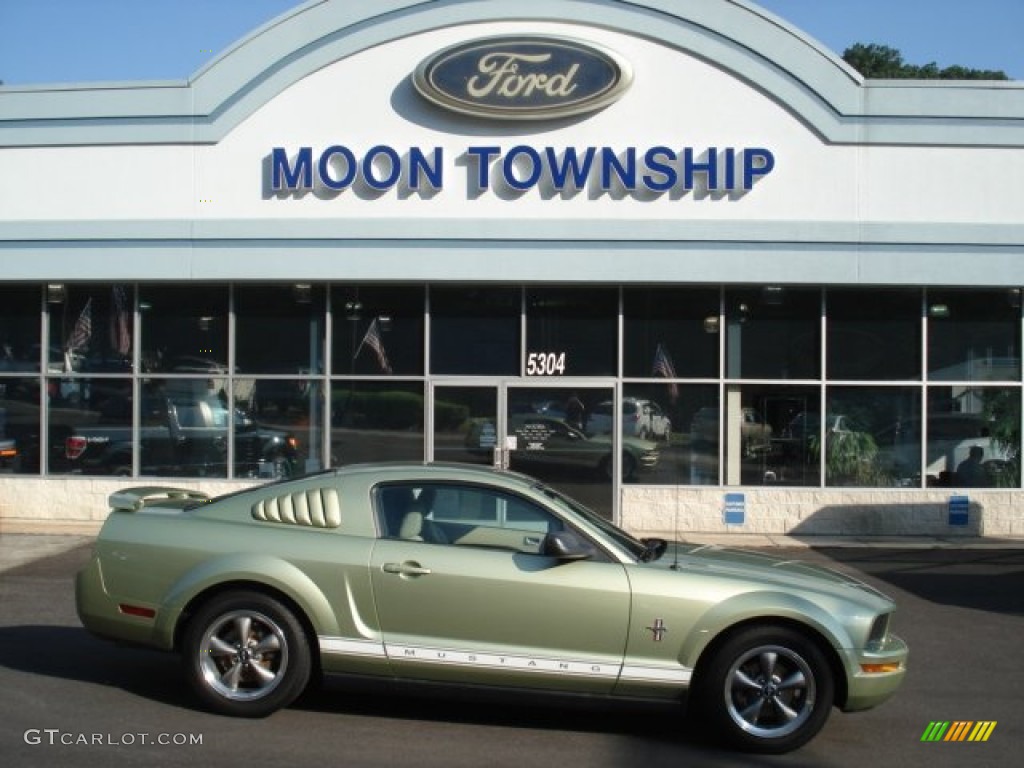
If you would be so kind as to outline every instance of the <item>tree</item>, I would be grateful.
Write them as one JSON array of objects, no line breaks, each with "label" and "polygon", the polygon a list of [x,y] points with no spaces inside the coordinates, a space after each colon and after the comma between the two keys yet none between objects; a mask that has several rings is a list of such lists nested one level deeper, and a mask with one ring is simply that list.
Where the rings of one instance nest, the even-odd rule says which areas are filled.
[{"label": "tree", "polygon": [[864,44],[858,43],[846,49],[843,54],[843,59],[867,79],[931,79],[954,80],[1010,80],[1002,70],[979,70],[956,65],[940,69],[935,62],[922,65],[913,65],[905,63],[901,53],[892,47],[876,44]]}]

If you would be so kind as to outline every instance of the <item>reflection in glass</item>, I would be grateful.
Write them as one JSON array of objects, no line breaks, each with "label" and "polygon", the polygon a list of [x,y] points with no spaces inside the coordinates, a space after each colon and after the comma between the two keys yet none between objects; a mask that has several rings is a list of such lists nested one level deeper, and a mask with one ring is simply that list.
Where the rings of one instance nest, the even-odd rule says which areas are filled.
[{"label": "reflection in glass", "polygon": [[525,372],[529,376],[612,376],[617,374],[617,354],[618,290],[614,288],[533,286],[527,288],[527,356]]},{"label": "reflection in glass", "polygon": [[726,374],[728,378],[767,379],[818,379],[820,374],[821,342],[821,295],[819,290],[772,286],[757,289],[727,290],[725,296],[726,318]]},{"label": "reflection in glass", "polygon": [[236,364],[240,372],[253,373],[306,375],[322,373],[324,368],[325,305],[323,287],[318,285],[296,284],[295,285],[265,286],[240,285],[235,290],[236,336]]},{"label": "reflection in glass", "polygon": [[130,373],[132,369],[133,319],[133,292],[131,286],[116,284],[87,284],[66,287],[60,296],[60,301],[47,304],[50,321],[49,371],[69,373],[92,372],[105,373]]},{"label": "reflection in glass", "polygon": [[[514,445],[509,458],[511,467],[535,476],[608,518],[612,515],[611,489],[615,470],[615,440],[610,420],[603,420],[601,405],[612,401],[614,391],[609,388],[589,389],[585,388],[509,387],[508,392],[507,432]],[[626,482],[643,482],[657,465],[659,458],[658,445],[631,437],[622,439],[620,458],[622,479]]]},{"label": "reflection in glass", "polygon": [[719,374],[719,291],[715,289],[701,289],[670,287],[628,287],[623,290],[624,332],[624,372],[627,377],[656,377],[666,375],[658,369],[668,363],[678,377],[699,378],[717,378]]},{"label": "reflection in glass", "polygon": [[928,485],[960,487],[1018,487],[1020,483],[1020,389],[998,387],[971,388],[952,386],[930,388],[928,394],[926,477]]},{"label": "reflection in glass", "polygon": [[[826,484],[832,486],[882,487],[895,485],[915,487],[920,485],[921,438],[920,431],[921,397],[919,388],[897,387],[829,387],[827,394],[827,414],[824,426]],[[821,439],[815,428],[808,438],[817,454]]]},{"label": "reflection in glass", "polygon": [[39,285],[9,285],[0,287],[0,376],[6,373],[19,372],[40,372],[40,316],[41,306]]},{"label": "reflection in glass", "polygon": [[469,286],[447,287],[432,287],[430,292],[431,338],[431,371],[436,374],[495,375],[517,375],[520,370],[521,301],[522,291],[520,287],[502,286]]},{"label": "reflection in glass", "polygon": [[887,290],[874,288],[869,290],[859,289],[830,289],[827,294],[828,310],[828,378],[836,380],[921,380],[921,292],[917,290]]},{"label": "reflection in glass", "polygon": [[333,343],[333,374],[340,375],[390,376],[395,375],[422,375],[424,367],[424,353],[423,348],[425,293],[423,286],[398,286],[394,287],[374,286],[335,286],[332,291]]},{"label": "reflection in glass", "polygon": [[726,388],[724,437],[725,438],[726,485],[773,485],[804,486],[820,484],[820,459],[811,442],[820,421],[820,390],[816,387],[788,387],[773,385],[731,385]]},{"label": "reflection in glass", "polygon": [[[311,380],[285,381],[278,379],[236,379],[233,387],[234,407],[231,415],[234,434],[234,477],[285,478],[323,469],[325,465],[321,456],[322,388],[320,382]],[[275,400],[274,406],[259,410],[253,406],[261,401],[259,393],[269,388],[275,391],[284,386],[290,394],[286,400]]]},{"label": "reflection in glass", "polygon": [[434,389],[434,460],[491,465],[495,463],[495,449],[499,447],[499,437],[497,429],[497,388],[492,386],[439,386]]},{"label": "reflection in glass", "polygon": [[47,378],[46,389],[48,404],[48,435],[50,446],[48,469],[49,473],[77,473],[95,475],[131,475],[133,466],[134,448],[132,432],[132,385],[129,379],[76,377],[72,378]]},{"label": "reflection in glass", "polygon": [[226,390],[217,386],[214,380],[205,378],[144,379],[141,390],[140,469],[142,475],[171,476],[226,477],[228,464],[228,438],[231,419],[227,403]]},{"label": "reflection in glass", "polygon": [[139,301],[142,330],[142,364],[145,371],[155,372],[208,374],[221,377],[228,373],[228,291],[226,287],[200,285],[190,286],[142,285],[139,292]]},{"label": "reflection in glass", "polygon": [[351,381],[337,380],[332,383],[330,448],[332,465],[337,465],[377,461],[422,461],[424,457],[424,406],[423,383],[414,381]]},{"label": "reflection in glass", "polygon": [[717,484],[719,480],[719,398],[717,385],[627,384],[624,389],[621,419],[623,435],[650,440],[657,444],[660,457],[656,468],[641,479],[646,484],[698,485]]},{"label": "reflection in glass", "polygon": [[928,290],[928,367],[930,379],[948,381],[1019,381],[1021,376],[1020,353],[1021,335],[1020,292],[1003,290],[986,291],[970,290]]},{"label": "reflection in glass", "polygon": [[40,470],[40,379],[36,377],[0,377],[0,473],[38,474]]}]

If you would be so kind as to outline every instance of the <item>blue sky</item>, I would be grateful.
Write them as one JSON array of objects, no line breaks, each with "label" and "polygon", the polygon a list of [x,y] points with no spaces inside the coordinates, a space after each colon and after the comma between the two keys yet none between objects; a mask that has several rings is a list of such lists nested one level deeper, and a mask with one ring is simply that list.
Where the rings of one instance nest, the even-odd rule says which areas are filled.
[{"label": "blue sky", "polygon": [[[269,20],[301,3],[296,0],[0,0],[0,79],[9,85],[134,80],[184,80],[237,40]],[[908,64],[957,64],[980,69],[1001,69],[1015,79],[1024,79],[1024,0],[761,0],[761,5],[839,53],[854,42],[885,44],[900,50]]]}]

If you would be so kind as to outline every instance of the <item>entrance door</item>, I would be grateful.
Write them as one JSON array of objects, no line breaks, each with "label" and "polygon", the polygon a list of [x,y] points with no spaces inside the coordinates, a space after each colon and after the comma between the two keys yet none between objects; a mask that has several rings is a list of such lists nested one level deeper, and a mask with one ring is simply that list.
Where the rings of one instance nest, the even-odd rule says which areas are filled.
[{"label": "entrance door", "polygon": [[628,453],[617,454],[612,387],[599,385],[559,387],[498,382],[491,384],[436,384],[431,387],[432,400],[431,459],[475,463],[513,469],[533,476],[573,497],[609,519],[614,518],[615,478],[633,474],[640,458]]}]

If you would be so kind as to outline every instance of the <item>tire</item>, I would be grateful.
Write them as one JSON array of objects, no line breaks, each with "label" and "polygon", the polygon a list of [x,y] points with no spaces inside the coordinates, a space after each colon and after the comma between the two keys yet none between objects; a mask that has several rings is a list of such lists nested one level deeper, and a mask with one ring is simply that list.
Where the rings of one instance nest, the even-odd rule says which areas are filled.
[{"label": "tire", "polygon": [[805,744],[819,732],[827,720],[833,703],[835,686],[829,663],[817,645],[801,633],[784,627],[772,626],[756,626],[742,631],[727,641],[715,654],[698,682],[698,706],[715,734],[731,746],[752,752],[775,754],[791,751]]},{"label": "tire", "polygon": [[293,613],[280,602],[268,596],[253,592],[231,592],[216,597],[201,607],[188,625],[183,644],[183,659],[189,681],[201,701],[213,712],[240,717],[264,717],[294,701],[305,689],[311,675],[311,652],[305,633]]}]

